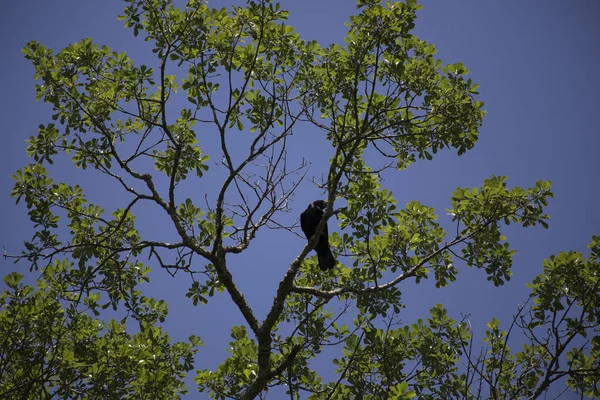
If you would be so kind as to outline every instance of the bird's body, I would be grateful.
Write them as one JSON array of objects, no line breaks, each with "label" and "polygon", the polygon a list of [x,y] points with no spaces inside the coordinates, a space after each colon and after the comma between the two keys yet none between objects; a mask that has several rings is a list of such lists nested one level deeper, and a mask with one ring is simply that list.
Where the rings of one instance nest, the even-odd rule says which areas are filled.
[{"label": "bird's body", "polygon": [[[300,217],[301,228],[308,240],[310,240],[315,233],[318,226],[323,216],[324,211],[326,207],[326,202],[322,200],[316,200],[310,204]],[[324,228],[314,249],[317,254],[318,260],[319,268],[324,271],[335,268],[336,261],[331,251],[329,245],[327,224],[325,224]]]}]

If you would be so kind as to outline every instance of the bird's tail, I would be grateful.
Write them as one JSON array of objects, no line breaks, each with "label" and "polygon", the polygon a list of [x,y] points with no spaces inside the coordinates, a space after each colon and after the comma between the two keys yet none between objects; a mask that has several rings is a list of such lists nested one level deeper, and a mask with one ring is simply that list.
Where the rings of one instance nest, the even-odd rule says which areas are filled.
[{"label": "bird's tail", "polygon": [[324,254],[317,253],[319,268],[323,271],[329,270],[334,268],[336,264],[336,260],[331,251],[328,248],[328,251]]}]

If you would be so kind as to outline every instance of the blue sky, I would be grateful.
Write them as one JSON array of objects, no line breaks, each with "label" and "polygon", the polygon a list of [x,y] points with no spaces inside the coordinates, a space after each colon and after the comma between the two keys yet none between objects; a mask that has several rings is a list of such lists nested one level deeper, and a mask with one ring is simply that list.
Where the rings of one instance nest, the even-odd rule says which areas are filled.
[{"label": "blue sky", "polygon": [[[532,186],[539,179],[552,180],[555,197],[549,205],[550,228],[510,229],[505,232],[516,253],[511,282],[498,289],[485,280],[484,272],[459,266],[458,281],[441,291],[434,288],[432,281],[416,286],[411,282],[401,287],[407,307],[402,318],[406,323],[427,315],[426,311],[439,301],[448,307],[454,318],[470,312],[475,323],[482,327],[494,316],[508,322],[518,303],[526,299],[528,291],[524,284],[541,271],[541,261],[560,250],[584,251],[592,234],[600,234],[599,158],[600,134],[597,121],[600,87],[598,68],[600,61],[600,2],[588,0],[565,2],[482,1],[470,0],[441,1],[425,0],[414,33],[437,47],[439,56],[445,63],[463,61],[480,89],[487,113],[477,147],[460,157],[446,150],[430,162],[419,162],[405,171],[388,174],[383,185],[393,192],[401,206],[414,199],[436,209],[444,226],[451,227],[443,209],[450,207],[450,193],[458,186],[478,186],[490,175],[509,175],[509,185]],[[29,238],[32,230],[23,205],[16,206],[9,196],[14,171],[26,164],[25,139],[37,132],[37,125],[50,122],[51,108],[34,100],[33,68],[22,56],[20,48],[32,39],[57,50],[85,37],[127,53],[137,64],[158,65],[147,43],[135,37],[116,18],[124,6],[119,2],[62,0],[50,2],[4,2],[0,7],[0,34],[3,39],[3,55],[0,70],[3,92],[1,103],[3,153],[0,159],[0,205],[2,225],[0,243],[10,253],[20,253],[22,241]],[[214,299],[208,306],[194,307],[183,295],[189,281],[183,276],[173,279],[157,269],[148,293],[168,300],[170,307],[169,327],[173,337],[180,340],[195,332],[208,344],[198,355],[198,367],[214,367],[223,358],[230,326],[243,321],[225,294]],[[231,260],[232,274],[259,317],[263,317],[288,264],[299,252],[305,242],[293,234],[261,234],[246,254]],[[305,39],[341,43],[346,29],[343,24],[355,10],[353,0],[284,0],[281,5],[290,10],[290,22]],[[55,180],[83,183],[91,199],[109,211],[119,205],[119,199],[100,180],[91,182],[87,176],[65,164],[56,167]],[[308,175],[319,177],[325,170],[329,153],[303,146],[296,148],[314,162]],[[321,193],[307,182],[294,199],[292,220]],[[162,225],[149,210],[140,210],[137,218],[146,233],[159,236]],[[28,266],[0,260],[2,274]],[[269,241],[278,240],[275,253],[264,251]],[[234,4],[226,1],[211,1],[210,6],[219,7]],[[323,369],[333,368],[324,362]]]}]

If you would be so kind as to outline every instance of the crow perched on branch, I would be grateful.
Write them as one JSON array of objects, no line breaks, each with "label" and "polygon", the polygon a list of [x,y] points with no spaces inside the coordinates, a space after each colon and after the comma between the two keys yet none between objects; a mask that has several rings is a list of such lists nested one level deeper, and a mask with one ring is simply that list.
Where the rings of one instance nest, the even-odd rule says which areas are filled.
[{"label": "crow perched on branch", "polygon": [[[305,211],[301,214],[300,218],[301,228],[308,241],[314,235],[327,205],[326,201],[320,200],[316,200],[311,203]],[[327,223],[325,226],[317,243],[314,248],[317,254],[319,267],[322,271],[332,269],[336,266],[336,261],[329,247],[328,232]]]}]

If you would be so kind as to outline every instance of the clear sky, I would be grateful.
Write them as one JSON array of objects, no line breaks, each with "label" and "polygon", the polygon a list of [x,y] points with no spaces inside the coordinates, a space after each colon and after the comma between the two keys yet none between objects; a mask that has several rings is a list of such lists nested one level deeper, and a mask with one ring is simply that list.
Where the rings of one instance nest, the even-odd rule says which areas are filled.
[{"label": "clear sky", "polygon": [[[436,290],[430,281],[417,286],[410,282],[401,287],[407,306],[402,320],[408,322],[427,316],[426,311],[440,301],[456,319],[466,312],[482,328],[494,315],[507,323],[518,304],[526,299],[528,291],[524,284],[541,271],[541,261],[560,250],[585,251],[591,235],[600,233],[599,157],[600,133],[598,125],[600,82],[597,69],[600,62],[600,2],[593,0],[555,1],[488,1],[466,0],[442,1],[424,0],[424,9],[419,13],[415,34],[435,45],[444,63],[463,61],[480,89],[487,113],[477,147],[460,157],[446,150],[431,162],[419,162],[405,171],[387,174],[384,185],[392,190],[401,206],[414,199],[436,208],[444,226],[451,227],[443,209],[450,206],[450,193],[458,186],[478,186],[490,175],[509,175],[509,185],[532,186],[539,179],[552,180],[555,197],[550,204],[550,228],[511,229],[504,231],[516,252],[512,281],[498,289],[485,280],[484,272],[459,266],[458,281],[443,290]],[[9,196],[14,171],[26,164],[25,139],[37,132],[37,125],[50,122],[51,107],[35,102],[33,69],[19,51],[28,41],[35,40],[57,50],[86,36],[117,51],[126,51],[136,64],[158,65],[147,43],[135,37],[115,18],[123,9],[122,2],[62,0],[33,2],[5,1],[0,5],[0,37],[4,37],[0,75],[2,91],[0,108],[3,146],[0,162],[0,243],[10,253],[19,253],[32,228],[23,205],[16,206]],[[223,359],[230,327],[243,321],[225,293],[207,305],[194,308],[184,296],[189,281],[183,276],[172,279],[163,271],[155,270],[149,289],[150,295],[164,298],[170,303],[169,329],[173,338],[182,339],[197,332],[208,345],[198,353],[198,367],[213,368]],[[304,242],[293,234],[261,234],[246,254],[231,261],[232,274],[261,320],[290,261],[301,251]],[[305,39],[315,39],[324,45],[333,42],[341,43],[346,29],[343,24],[355,10],[353,0],[282,0],[283,7],[291,10],[290,21]],[[119,198],[105,188],[102,181],[90,182],[87,175],[62,164],[56,168],[55,180],[84,183],[91,199],[108,211],[119,205]],[[322,176],[330,154],[305,146],[295,148],[313,162],[309,176]],[[307,181],[293,200],[294,218],[321,193]],[[144,230],[159,239],[161,225],[149,210],[137,215]],[[17,268],[24,272],[28,266],[0,260],[2,275]],[[218,8],[233,4],[223,0],[209,3]],[[278,243],[270,253],[266,251],[268,241]],[[323,370],[333,368],[324,363]]]}]

